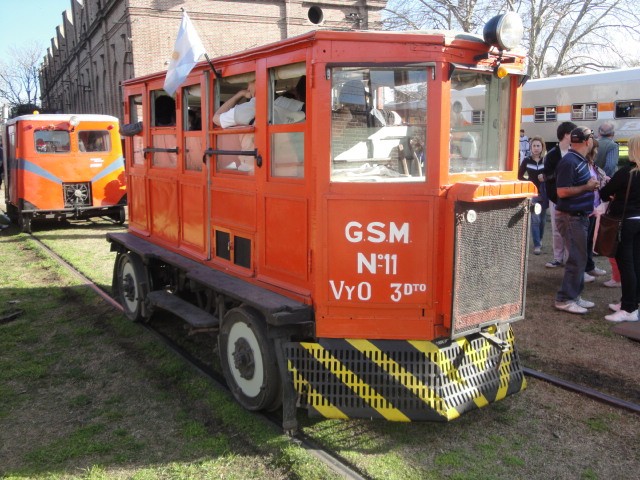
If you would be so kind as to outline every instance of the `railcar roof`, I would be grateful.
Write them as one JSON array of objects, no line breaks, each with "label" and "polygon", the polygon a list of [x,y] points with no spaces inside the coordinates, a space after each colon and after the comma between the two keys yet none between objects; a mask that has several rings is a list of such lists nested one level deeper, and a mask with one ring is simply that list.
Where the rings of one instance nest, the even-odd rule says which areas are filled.
[{"label": "railcar roof", "polygon": [[30,121],[53,122],[66,122],[70,121],[71,117],[75,117],[82,121],[107,122],[119,122],[118,118],[112,116],[99,114],[29,114],[12,118],[7,121],[7,123],[14,123],[18,121]]},{"label": "railcar roof", "polygon": [[524,91],[528,91],[545,90],[551,88],[565,88],[596,85],[603,84],[613,84],[628,81],[635,81],[640,80],[640,68],[629,68],[622,69],[588,73],[553,77],[531,80],[526,83],[524,87]]}]

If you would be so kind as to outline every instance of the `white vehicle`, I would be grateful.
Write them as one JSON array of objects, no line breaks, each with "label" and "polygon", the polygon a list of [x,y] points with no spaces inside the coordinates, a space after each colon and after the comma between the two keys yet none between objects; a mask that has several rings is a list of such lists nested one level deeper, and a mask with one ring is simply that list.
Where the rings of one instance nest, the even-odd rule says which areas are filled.
[{"label": "white vehicle", "polygon": [[640,133],[640,68],[630,68],[617,70],[531,80],[524,85],[522,97],[522,127],[529,138],[538,135],[543,137],[547,145],[557,143],[556,130],[558,125],[565,121],[571,121],[577,125],[590,127],[596,131],[601,124],[608,121],[615,125],[615,141],[624,145],[631,136]]}]

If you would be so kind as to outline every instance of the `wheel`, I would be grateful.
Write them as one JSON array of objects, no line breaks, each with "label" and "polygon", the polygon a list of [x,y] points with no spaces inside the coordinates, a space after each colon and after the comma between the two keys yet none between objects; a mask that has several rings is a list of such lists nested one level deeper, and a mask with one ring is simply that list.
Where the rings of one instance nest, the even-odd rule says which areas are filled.
[{"label": "wheel", "polygon": [[119,208],[117,212],[111,215],[111,217],[118,225],[122,225],[125,223],[126,219],[126,214],[124,206],[123,206]]},{"label": "wheel", "polygon": [[31,214],[19,212],[18,215],[18,226],[22,233],[31,233],[31,222],[32,218]]},{"label": "wheel", "polygon": [[278,407],[281,401],[281,384],[273,342],[268,339],[265,322],[257,313],[241,308],[236,308],[229,311],[225,316],[219,337],[219,350],[222,369],[228,385],[237,401],[248,410],[272,410]]},{"label": "wheel", "polygon": [[139,256],[132,252],[124,254],[119,254],[116,263],[116,269],[114,281],[114,290],[119,302],[123,307],[125,315],[132,321],[139,321],[146,318],[146,309],[144,305],[145,297],[148,290],[148,286],[146,270]]}]

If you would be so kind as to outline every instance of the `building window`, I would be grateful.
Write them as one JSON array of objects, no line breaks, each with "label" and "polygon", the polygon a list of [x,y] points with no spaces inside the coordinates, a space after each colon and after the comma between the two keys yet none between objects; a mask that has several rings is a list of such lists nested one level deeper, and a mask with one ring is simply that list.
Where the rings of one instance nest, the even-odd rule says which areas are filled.
[{"label": "building window", "polygon": [[541,106],[539,107],[535,107],[535,111],[534,122],[555,122],[557,119],[557,106]]},{"label": "building window", "polygon": [[485,112],[484,110],[476,110],[472,111],[472,124],[484,124]]},{"label": "building window", "polygon": [[593,120],[597,120],[598,116],[598,107],[597,103],[586,103],[582,104],[572,104],[571,119],[572,121]]}]

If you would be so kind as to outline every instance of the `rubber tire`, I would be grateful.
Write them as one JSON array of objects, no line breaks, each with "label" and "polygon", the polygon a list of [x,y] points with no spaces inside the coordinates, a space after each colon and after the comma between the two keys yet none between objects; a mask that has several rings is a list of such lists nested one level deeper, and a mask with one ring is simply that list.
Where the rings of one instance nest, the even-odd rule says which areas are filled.
[{"label": "rubber tire", "polygon": [[119,254],[116,261],[116,293],[118,301],[122,306],[125,314],[131,321],[140,321],[146,319],[144,302],[146,294],[148,290],[148,283],[146,269],[140,257],[136,253],[128,252],[130,253]]},{"label": "rubber tire", "polygon": [[[219,350],[222,369],[229,388],[236,399],[244,408],[251,411],[266,410],[273,410],[279,407],[282,401],[281,392],[281,382],[273,343],[268,337],[264,319],[256,312],[241,307],[230,310],[225,316],[219,335]],[[242,348],[250,354],[253,366],[251,375],[243,374],[234,359],[234,354]]]},{"label": "rubber tire", "polygon": [[112,217],[116,223],[116,224],[120,225],[124,224],[126,220],[126,216],[125,207],[123,206],[119,208],[117,213],[115,213]]}]

